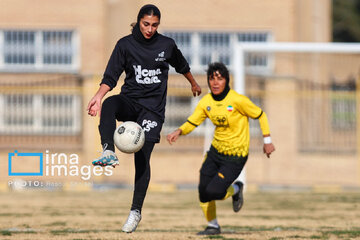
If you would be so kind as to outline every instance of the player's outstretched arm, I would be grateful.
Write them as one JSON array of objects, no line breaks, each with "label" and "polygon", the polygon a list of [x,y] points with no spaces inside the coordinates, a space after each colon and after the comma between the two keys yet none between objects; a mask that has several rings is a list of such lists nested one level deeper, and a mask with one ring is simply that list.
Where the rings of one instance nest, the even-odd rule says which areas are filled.
[{"label": "player's outstretched arm", "polygon": [[171,146],[172,144],[172,143],[176,142],[176,141],[181,134],[182,130],[180,129],[178,129],[176,130],[171,133],[167,135],[167,141],[168,141]]},{"label": "player's outstretched arm", "polygon": [[99,117],[101,113],[101,103],[102,99],[110,89],[110,87],[109,86],[105,84],[101,84],[98,90],[91,100],[89,102],[87,107],[88,115],[92,116],[96,116],[97,114],[98,111],[99,113]]},{"label": "player's outstretched arm", "polygon": [[264,142],[263,151],[266,155],[269,159],[270,158],[270,154],[275,151],[275,148],[272,142],[271,143],[271,139],[270,134],[268,134],[263,136],[264,138]]},{"label": "player's outstretched arm", "polygon": [[191,86],[191,90],[193,94],[194,98],[196,96],[199,96],[201,93],[201,88],[196,81],[192,75],[190,71],[187,73],[183,74],[188,81],[190,82]]}]

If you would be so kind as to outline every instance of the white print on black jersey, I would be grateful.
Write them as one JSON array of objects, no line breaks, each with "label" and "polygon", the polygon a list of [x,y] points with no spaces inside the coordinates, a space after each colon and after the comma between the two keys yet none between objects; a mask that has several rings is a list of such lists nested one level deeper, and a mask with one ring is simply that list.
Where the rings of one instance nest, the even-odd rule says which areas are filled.
[{"label": "white print on black jersey", "polygon": [[142,69],[141,65],[133,65],[134,71],[135,69],[135,74],[137,83],[142,84],[150,84],[159,83],[161,82],[158,77],[159,74],[160,76],[162,72],[161,71],[159,68],[155,70],[156,69]]},{"label": "white print on black jersey", "polygon": [[163,51],[160,53],[159,53],[157,58],[155,58],[155,61],[165,61],[165,57],[163,56],[165,56],[165,52]]},{"label": "white print on black jersey", "polygon": [[148,132],[153,128],[154,128],[158,125],[156,121],[153,121],[144,119],[142,123],[142,127],[144,131]]}]

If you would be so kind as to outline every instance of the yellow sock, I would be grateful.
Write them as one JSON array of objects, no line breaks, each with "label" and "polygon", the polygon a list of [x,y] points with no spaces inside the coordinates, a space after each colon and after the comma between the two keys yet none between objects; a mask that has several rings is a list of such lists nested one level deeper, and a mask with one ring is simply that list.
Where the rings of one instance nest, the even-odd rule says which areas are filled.
[{"label": "yellow sock", "polygon": [[205,217],[208,222],[216,218],[216,207],[215,200],[211,200],[213,201],[202,203],[204,202],[200,202],[200,205],[203,211]]},{"label": "yellow sock", "polygon": [[227,190],[227,192],[224,198],[222,199],[224,200],[228,198],[229,198],[229,197],[234,195],[235,190],[233,186],[234,185],[230,185]]}]

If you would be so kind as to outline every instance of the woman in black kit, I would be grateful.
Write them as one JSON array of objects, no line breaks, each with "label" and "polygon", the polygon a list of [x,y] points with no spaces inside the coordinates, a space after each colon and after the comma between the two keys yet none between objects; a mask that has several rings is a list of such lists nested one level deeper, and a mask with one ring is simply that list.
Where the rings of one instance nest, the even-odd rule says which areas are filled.
[{"label": "woman in black kit", "polygon": [[[191,85],[191,90],[194,96],[201,95],[201,89],[191,74],[189,65],[176,45],[174,40],[158,33],[157,29],[160,23],[161,14],[157,7],[149,4],[142,7],[138,13],[136,25],[134,26],[131,34],[120,39],[117,43],[111,55],[98,90],[89,103],[87,109],[89,115],[94,116],[99,112],[100,116],[99,130],[103,149],[102,155],[94,161],[92,165],[109,166],[117,166],[119,162],[115,153],[113,134],[116,128],[116,121],[135,121],[145,130],[145,143],[142,149],[135,153],[135,179],[133,199],[130,213],[126,222],[122,228],[124,232],[130,233],[134,231],[141,219],[141,211],[150,179],[150,157],[155,144],[160,141],[160,132],[164,122],[169,64],[179,73],[184,75]],[[103,97],[116,86],[118,79],[124,70],[126,76],[119,95],[110,96],[101,104]]]}]

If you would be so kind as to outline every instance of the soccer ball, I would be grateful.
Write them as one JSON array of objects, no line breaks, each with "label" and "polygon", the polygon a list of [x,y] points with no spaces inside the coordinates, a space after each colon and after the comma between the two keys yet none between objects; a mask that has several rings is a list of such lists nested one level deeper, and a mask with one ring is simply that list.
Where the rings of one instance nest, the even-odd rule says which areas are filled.
[{"label": "soccer ball", "polygon": [[113,138],[114,138],[114,143],[117,148],[122,152],[127,153],[134,153],[138,151],[143,147],[145,140],[145,134],[143,130],[140,125],[135,122],[130,121],[126,121],[119,125],[117,129],[115,130]]}]

